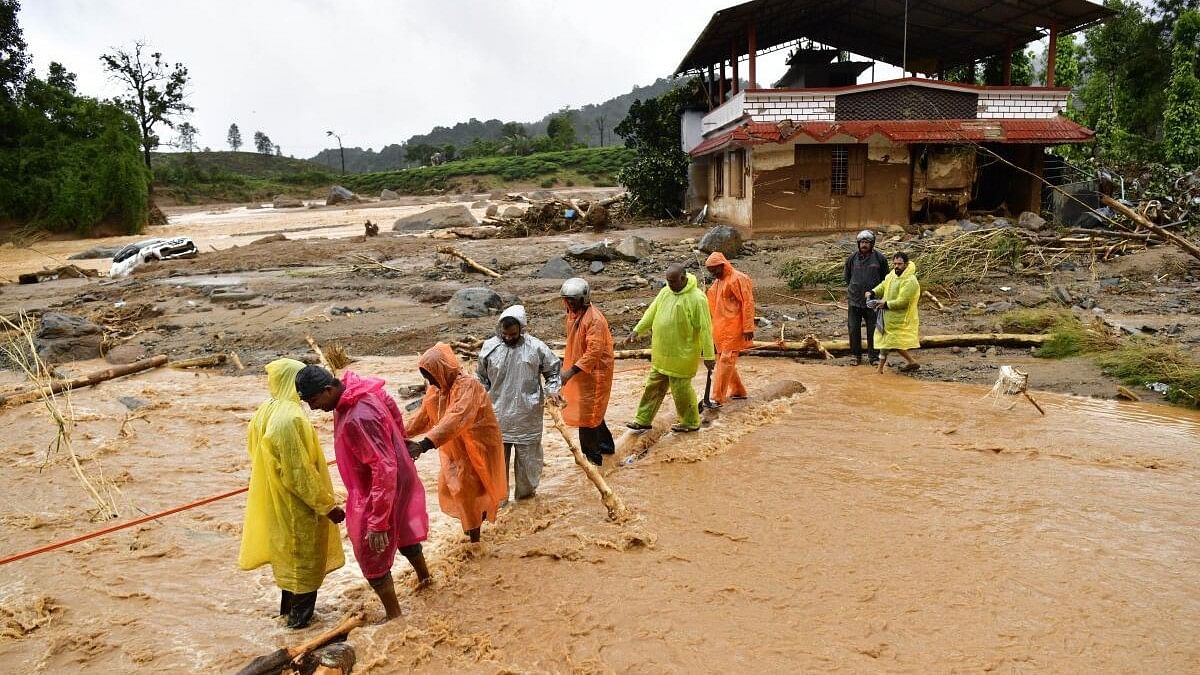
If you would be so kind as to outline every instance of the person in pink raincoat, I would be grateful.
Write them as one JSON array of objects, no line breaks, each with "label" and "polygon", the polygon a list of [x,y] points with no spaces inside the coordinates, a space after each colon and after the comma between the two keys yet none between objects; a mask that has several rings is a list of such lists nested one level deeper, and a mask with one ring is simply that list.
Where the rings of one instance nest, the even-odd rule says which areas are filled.
[{"label": "person in pink raincoat", "polygon": [[419,585],[427,584],[430,577],[420,545],[428,536],[428,516],[425,503],[425,491],[407,449],[407,439],[401,411],[384,389],[384,380],[363,377],[346,370],[340,380],[320,366],[308,365],[296,375],[296,387],[301,399],[315,409],[334,412],[334,443],[338,469],[348,493],[345,510],[348,535],[357,561],[365,577],[384,605],[389,620],[401,615],[390,570],[398,549],[416,570]]}]

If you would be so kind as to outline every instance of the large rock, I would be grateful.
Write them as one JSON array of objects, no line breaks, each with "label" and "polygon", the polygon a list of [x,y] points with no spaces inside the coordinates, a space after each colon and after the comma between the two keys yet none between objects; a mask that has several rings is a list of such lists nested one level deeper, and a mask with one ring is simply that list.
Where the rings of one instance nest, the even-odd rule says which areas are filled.
[{"label": "large rock", "polygon": [[334,205],[342,203],[357,202],[359,198],[353,192],[339,185],[335,185],[330,190],[330,192],[326,199],[326,205]]},{"label": "large rock", "polygon": [[607,262],[616,259],[625,259],[625,256],[618,252],[616,248],[607,240],[598,242],[574,244],[568,247],[566,253],[568,257],[576,258],[590,261],[595,260],[599,260]]},{"label": "large rock", "polygon": [[502,297],[492,289],[483,287],[462,288],[453,294],[447,306],[447,312],[451,317],[466,318],[479,318],[499,311],[502,306]]},{"label": "large rock", "polygon": [[304,206],[304,204],[302,200],[284,195],[276,195],[272,204],[275,209],[290,208],[300,208]]},{"label": "large rock", "polygon": [[422,212],[397,219],[393,227],[393,231],[417,231],[435,229],[443,229],[453,227],[472,227],[480,224],[465,204],[455,204],[435,208]]},{"label": "large rock", "polygon": [[1046,228],[1047,221],[1038,215],[1032,212],[1025,211],[1020,214],[1018,218],[1018,226],[1022,228],[1034,231],[1040,231]]},{"label": "large rock", "polygon": [[608,227],[610,223],[610,215],[608,209],[602,205],[596,204],[588,209],[583,221],[585,227],[598,230]]},{"label": "large rock", "polygon": [[390,189],[383,189],[380,194],[380,200],[387,201],[396,200],[400,198],[400,194]]},{"label": "large rock", "polygon": [[500,215],[504,218],[521,218],[526,211],[520,207],[513,205],[511,205],[504,208]]},{"label": "large rock", "polygon": [[496,204],[489,204],[485,211],[485,217],[496,217],[499,212],[499,206]]},{"label": "large rock", "polygon": [[719,225],[709,230],[699,242],[698,248],[707,253],[720,252],[729,258],[737,257],[742,247],[742,237],[736,229],[727,225]]},{"label": "large rock", "polygon": [[562,257],[555,256],[549,259],[537,274],[538,277],[552,279],[568,279],[577,276],[569,262]]},{"label": "large rock", "polygon": [[71,260],[100,259],[111,259],[123,246],[96,246],[70,256],[66,259]]},{"label": "large rock", "polygon": [[941,238],[942,237],[949,237],[958,234],[962,231],[961,226],[957,223],[952,223],[939,226],[933,231],[933,236]]},{"label": "large rock", "polygon": [[51,312],[43,315],[35,340],[39,357],[46,362],[56,363],[97,358],[101,355],[102,333],[101,328],[87,319],[76,316]]},{"label": "large rock", "polygon": [[652,252],[650,242],[643,238],[635,235],[631,235],[622,239],[616,247],[616,251],[627,260],[634,262],[638,261],[651,255]]}]

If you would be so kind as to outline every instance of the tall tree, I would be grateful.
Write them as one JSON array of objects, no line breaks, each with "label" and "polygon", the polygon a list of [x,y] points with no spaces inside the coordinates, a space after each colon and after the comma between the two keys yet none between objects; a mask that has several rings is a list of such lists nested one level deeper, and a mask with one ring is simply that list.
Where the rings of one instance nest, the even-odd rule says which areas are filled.
[{"label": "tall tree", "polygon": [[243,144],[239,126],[235,123],[231,123],[227,133],[227,142],[231,149],[236,152]]},{"label": "tall tree", "polygon": [[181,63],[171,65],[163,60],[161,52],[153,52],[144,56],[147,45],[140,41],[134,43],[132,50],[117,48],[110,54],[104,54],[100,58],[111,77],[122,83],[126,90],[125,95],[117,97],[115,101],[133,115],[138,122],[141,134],[144,161],[147,168],[151,168],[151,151],[161,143],[154,130],[160,124],[173,128],[175,117],[195,110],[185,102],[188,71]]},{"label": "tall tree", "polygon": [[630,208],[633,212],[647,215],[678,214],[683,206],[683,199],[687,186],[688,155],[683,152],[680,143],[680,113],[685,105],[698,103],[703,100],[703,89],[698,79],[692,79],[655,98],[634,102],[629,109],[629,113],[614,129],[615,133],[623,138],[626,146],[635,151],[635,157],[621,169],[618,177],[621,184],[627,186],[631,195]]},{"label": "tall tree", "polygon": [[1188,169],[1200,166],[1200,79],[1197,71],[1200,49],[1200,11],[1188,10],[1179,14],[1173,30],[1173,65],[1171,79],[1167,89],[1167,99],[1164,114],[1164,145],[1168,161]]},{"label": "tall tree", "polygon": [[260,131],[255,131],[253,138],[254,144],[257,152],[263,154],[272,154],[274,147],[274,145],[269,137],[264,133]]},{"label": "tall tree", "polygon": [[29,76],[29,57],[26,52],[27,46],[16,17],[21,6],[18,0],[0,0],[0,103],[14,101]]},{"label": "tall tree", "polygon": [[185,121],[178,126],[176,145],[187,152],[194,152],[197,146],[195,138],[199,130],[189,122]]},{"label": "tall tree", "polygon": [[562,150],[572,149],[577,143],[577,139],[573,111],[563,110],[549,121],[547,128],[547,135],[553,142],[554,148]]}]

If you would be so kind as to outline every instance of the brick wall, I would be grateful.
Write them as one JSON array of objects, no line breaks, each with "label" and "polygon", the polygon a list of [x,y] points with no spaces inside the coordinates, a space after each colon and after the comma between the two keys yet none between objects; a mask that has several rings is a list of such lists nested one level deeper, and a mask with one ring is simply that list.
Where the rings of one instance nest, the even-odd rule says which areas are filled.
[{"label": "brick wall", "polygon": [[788,120],[799,121],[833,121],[835,117],[835,96],[831,94],[799,94],[783,92],[775,93],[755,93],[749,96],[744,105],[745,113],[751,115],[755,121],[766,122]]},{"label": "brick wall", "polygon": [[994,92],[986,91],[979,94],[977,118],[982,119],[1037,119],[1054,118],[1065,108],[1066,92],[1042,92],[1023,90],[1021,91]]}]

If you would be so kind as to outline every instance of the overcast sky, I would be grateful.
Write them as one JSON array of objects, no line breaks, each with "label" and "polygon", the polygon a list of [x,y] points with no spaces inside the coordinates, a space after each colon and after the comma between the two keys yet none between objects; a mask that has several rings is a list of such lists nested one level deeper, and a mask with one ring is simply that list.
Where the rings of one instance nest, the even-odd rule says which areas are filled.
[{"label": "overcast sky", "polygon": [[[734,3],[729,0],[502,0],[238,0],[23,0],[20,21],[39,74],[55,59],[77,74],[80,92],[105,98],[118,92],[100,66],[98,55],[112,47],[143,39],[171,60],[184,63],[190,71],[189,102],[197,109],[190,120],[200,130],[199,145],[223,149],[229,123],[237,122],[248,145],[255,130],[263,130],[288,154],[306,157],[327,146],[324,131],[337,130],[346,145],[378,148],[444,124],[475,118],[532,121],[562,106],[599,102],[671,73],[714,11]],[[783,72],[780,58],[778,67],[758,79]]]}]

